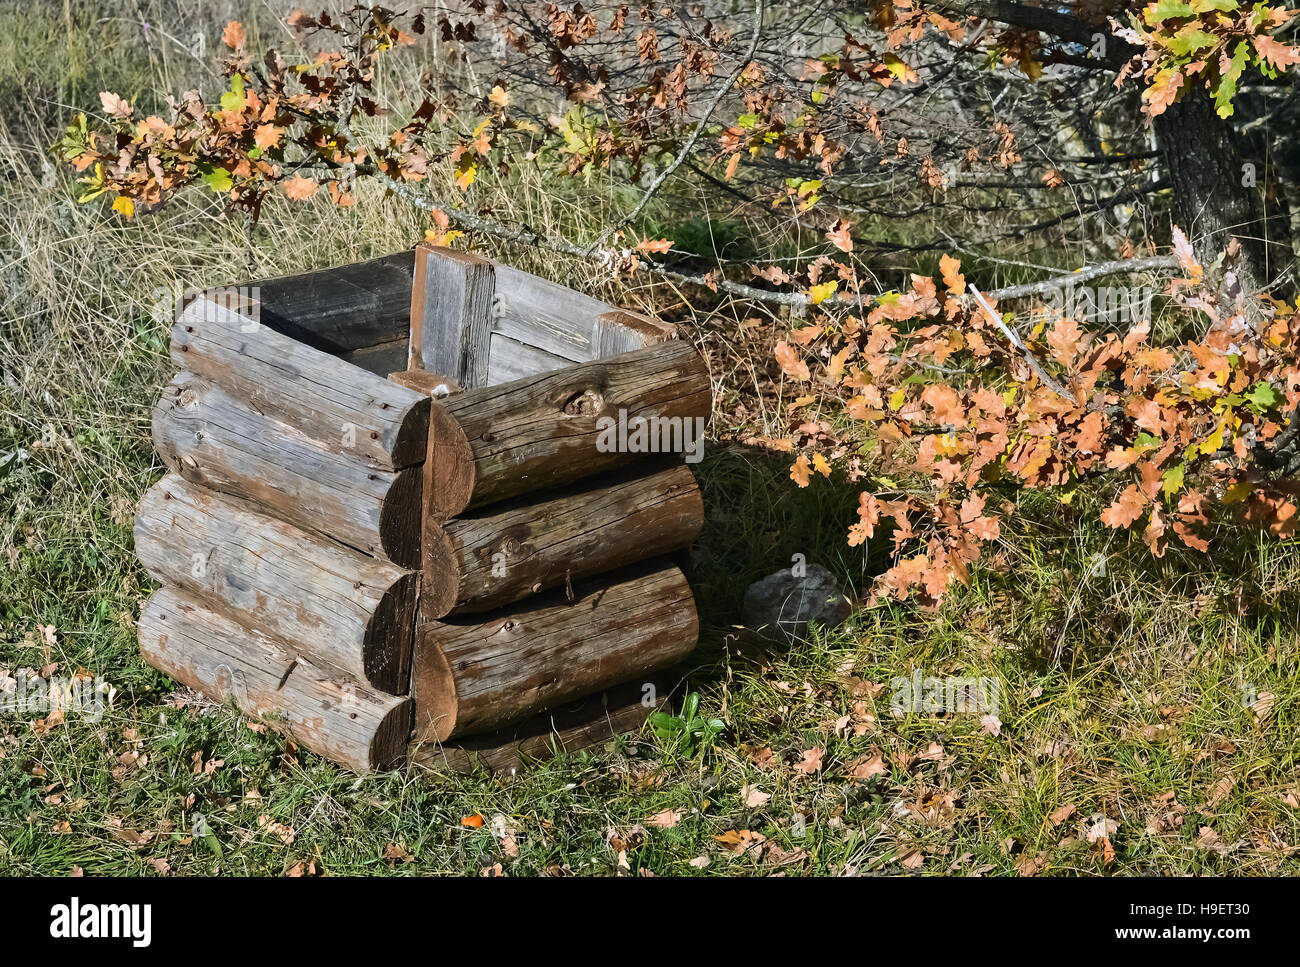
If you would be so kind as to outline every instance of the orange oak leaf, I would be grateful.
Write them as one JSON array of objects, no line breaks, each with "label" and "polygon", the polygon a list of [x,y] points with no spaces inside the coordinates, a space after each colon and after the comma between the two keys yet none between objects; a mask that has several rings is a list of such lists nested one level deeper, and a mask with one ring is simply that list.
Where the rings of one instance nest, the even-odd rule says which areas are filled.
[{"label": "orange oak leaf", "polygon": [[130,116],[133,110],[130,104],[118,95],[111,92],[100,92],[99,96],[102,106],[114,118],[125,118]]},{"label": "orange oak leaf", "polygon": [[1123,492],[1117,500],[1101,514],[1101,519],[1104,524],[1113,528],[1121,529],[1129,527],[1138,519],[1146,505],[1147,501],[1136,485],[1130,484]]},{"label": "orange oak leaf", "polygon": [[667,239],[658,239],[654,240],[646,239],[642,239],[636,246],[637,250],[646,253],[651,253],[660,254],[668,252],[672,247],[674,242]]},{"label": "orange oak leaf", "polygon": [[791,466],[789,476],[801,488],[807,487],[810,483],[811,477],[812,465],[805,454],[800,454],[793,465]]},{"label": "orange oak leaf", "polygon": [[807,380],[811,377],[807,364],[801,359],[796,351],[786,342],[782,340],[777,343],[774,349],[774,355],[784,373],[793,378],[800,380]]},{"label": "orange oak leaf", "polygon": [[826,237],[837,249],[849,254],[853,249],[853,242],[851,237],[849,223],[841,218],[836,221],[826,233]]},{"label": "orange oak leaf", "polygon": [[245,31],[241,22],[237,21],[230,21],[225,27],[222,36],[222,40],[227,46],[233,50],[238,50],[242,49],[245,43]]},{"label": "orange oak leaf", "polygon": [[961,264],[959,260],[944,253],[940,259],[940,269],[943,281],[949,292],[954,295],[961,295],[965,293],[966,283],[960,269]]},{"label": "orange oak leaf", "polygon": [[318,183],[311,179],[300,176],[294,176],[284,182],[284,192],[291,200],[300,201],[305,200],[315,194],[319,187]]},{"label": "orange oak leaf", "polygon": [[1266,34],[1262,34],[1253,38],[1253,43],[1260,57],[1266,60],[1270,65],[1279,70],[1285,72],[1287,66],[1300,62],[1300,48],[1287,45]]}]

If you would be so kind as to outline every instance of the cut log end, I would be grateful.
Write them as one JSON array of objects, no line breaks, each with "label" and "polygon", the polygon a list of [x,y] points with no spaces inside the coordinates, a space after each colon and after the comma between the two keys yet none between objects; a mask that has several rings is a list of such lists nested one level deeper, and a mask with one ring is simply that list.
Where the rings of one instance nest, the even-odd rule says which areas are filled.
[{"label": "cut log end", "polygon": [[402,568],[416,569],[420,567],[421,492],[423,485],[424,468],[417,466],[398,471],[380,510],[379,521],[380,546],[367,548],[369,553],[387,558]]},{"label": "cut log end", "polygon": [[375,687],[390,694],[405,694],[409,687],[413,617],[417,608],[419,577],[417,573],[407,573],[387,588],[373,614],[366,630],[366,646],[363,654],[366,680]]},{"label": "cut log end", "polygon": [[435,403],[431,411],[429,429],[429,458],[425,465],[425,504],[426,516],[436,521],[443,521],[460,513],[469,505],[475,491],[477,472],[470,442],[459,421],[441,405]]},{"label": "cut log end", "polygon": [[465,569],[457,545],[443,528],[431,518],[426,518],[422,536],[423,577],[420,594],[420,613],[425,618],[438,618],[447,615],[455,608],[460,597],[462,576]]},{"label": "cut log end", "polygon": [[538,596],[482,621],[430,621],[420,627],[414,664],[417,741],[441,740],[495,729],[557,704],[674,664],[694,648],[698,635],[698,618],[689,586],[679,568],[660,560],[594,579],[579,586],[577,600],[569,601],[564,591]]},{"label": "cut log end", "polygon": [[414,734],[422,740],[442,742],[454,732],[458,716],[458,702],[452,669],[438,642],[435,630],[430,622],[417,629],[415,649],[416,655],[412,680],[412,696],[420,696]]}]

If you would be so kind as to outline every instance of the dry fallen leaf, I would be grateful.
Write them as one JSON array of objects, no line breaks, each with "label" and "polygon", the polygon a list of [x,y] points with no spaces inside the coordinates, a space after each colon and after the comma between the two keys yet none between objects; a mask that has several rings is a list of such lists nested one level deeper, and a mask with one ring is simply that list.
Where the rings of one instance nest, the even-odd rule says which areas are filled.
[{"label": "dry fallen leaf", "polygon": [[391,868],[398,862],[407,863],[413,862],[414,856],[400,843],[389,843],[385,848],[383,852],[383,857]]},{"label": "dry fallen leaf", "polygon": [[1218,833],[1209,826],[1204,826],[1199,829],[1195,845],[1199,849],[1223,853],[1227,853],[1227,847],[1222,841]]},{"label": "dry fallen leaf", "polygon": [[816,746],[802,752],[799,761],[794,765],[797,771],[810,775],[817,773],[823,768],[823,758],[825,751],[824,747]]},{"label": "dry fallen leaf", "polygon": [[677,825],[680,821],[682,817],[682,811],[670,808],[665,809],[649,818],[645,821],[647,825],[660,828],[671,828]]},{"label": "dry fallen leaf", "polygon": [[861,756],[846,765],[847,776],[851,779],[860,782],[868,781],[875,776],[888,774],[889,769],[879,748],[873,747],[872,753]]},{"label": "dry fallen leaf", "polygon": [[296,837],[295,830],[291,827],[275,821],[268,815],[259,815],[257,822],[260,829],[279,838],[286,845],[291,845]]},{"label": "dry fallen leaf", "polygon": [[758,808],[764,805],[772,798],[771,794],[764,792],[753,786],[749,785],[744,785],[741,790],[741,798],[745,805],[750,808]]},{"label": "dry fallen leaf", "polygon": [[728,852],[734,855],[739,856],[752,851],[756,856],[761,855],[766,838],[761,834],[746,830],[730,830],[725,833],[713,837]]},{"label": "dry fallen leaf", "polygon": [[1026,853],[1022,853],[1015,864],[1015,868],[1020,875],[1026,877],[1032,877],[1037,875],[1046,865],[1046,861],[1042,853],[1036,856]]},{"label": "dry fallen leaf", "polygon": [[1050,814],[1049,821],[1053,827],[1058,826],[1076,812],[1076,806],[1073,804],[1068,804],[1060,807]]}]

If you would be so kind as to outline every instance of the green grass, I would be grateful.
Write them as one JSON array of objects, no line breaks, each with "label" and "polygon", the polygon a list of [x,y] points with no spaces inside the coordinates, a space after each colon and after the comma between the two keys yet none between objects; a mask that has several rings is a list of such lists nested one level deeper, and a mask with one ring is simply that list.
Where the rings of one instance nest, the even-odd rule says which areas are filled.
[{"label": "green grass", "polygon": [[[888,551],[886,539],[852,550],[843,542],[857,490],[839,479],[795,490],[780,457],[737,443],[751,433],[780,432],[784,403],[766,378],[770,329],[741,327],[752,310],[727,304],[689,312],[683,295],[659,283],[618,290],[587,266],[508,251],[502,257],[609,298],[658,309],[682,321],[708,348],[721,395],[708,455],[698,466],[708,517],[691,566],[705,632],[680,686],[700,694],[702,714],[726,723],[715,742],[690,758],[676,757],[650,730],[542,762],[513,776],[455,775],[413,770],[360,779],[184,691],[140,661],[132,627],[151,585],[132,554],[133,502],[163,472],[149,446],[150,409],[170,371],[161,303],[174,286],[219,284],[363,258],[409,246],[424,226],[407,208],[370,190],[353,211],[272,202],[256,231],[220,215],[212,196],[193,191],[157,214],[125,225],[98,205],[76,206],[71,173],[45,167],[42,153],[73,106],[94,108],[98,89],[177,91],[198,78],[176,51],[131,40],[126,26],[75,2],[70,40],[59,9],[0,6],[0,84],[9,92],[0,128],[0,300],[0,671],[58,665],[57,675],[85,669],[110,681],[117,695],[101,721],[0,718],[0,873],[70,874],[473,874],[480,872],[691,875],[762,874],[1295,873],[1300,824],[1296,731],[1300,705],[1300,553],[1295,545],[1220,533],[1211,559],[1173,551],[1157,562],[1137,542],[1101,530],[1086,492],[1069,508],[1047,495],[1029,495],[1001,543],[1002,568],[981,569],[935,613],[888,602],[790,648],[763,643],[737,627],[744,587],[800,555],[829,567],[855,592],[865,592]],[[991,676],[1001,684],[1000,735],[972,716],[890,716],[891,681],[919,669],[927,676]],[[599,216],[561,196],[526,190],[501,198],[542,226]],[[181,22],[188,5],[148,0],[131,15],[162,27]],[[878,751],[888,773],[858,779],[848,772]],[[1242,700],[1271,694],[1269,715]],[[1109,830],[1110,855],[1090,831]],[[671,809],[673,825],[650,823]]]}]

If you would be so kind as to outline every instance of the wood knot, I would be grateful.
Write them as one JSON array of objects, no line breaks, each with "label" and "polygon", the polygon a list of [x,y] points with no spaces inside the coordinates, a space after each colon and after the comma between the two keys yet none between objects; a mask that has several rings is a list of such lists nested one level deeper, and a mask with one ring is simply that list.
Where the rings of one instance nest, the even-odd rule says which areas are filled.
[{"label": "wood knot", "polygon": [[569,416],[594,416],[603,409],[604,403],[602,395],[595,390],[589,389],[569,398],[562,406],[562,412]]}]

